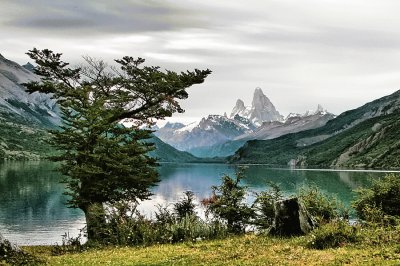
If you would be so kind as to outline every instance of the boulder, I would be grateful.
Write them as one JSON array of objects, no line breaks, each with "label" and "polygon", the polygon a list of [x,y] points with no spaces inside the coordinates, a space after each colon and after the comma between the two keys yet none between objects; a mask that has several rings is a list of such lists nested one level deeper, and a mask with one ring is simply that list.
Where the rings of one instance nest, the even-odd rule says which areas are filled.
[{"label": "boulder", "polygon": [[316,223],[312,216],[308,212],[303,204],[300,202],[298,198],[290,198],[275,202],[274,207],[275,215],[273,223],[269,231],[270,235],[286,236],[290,236],[303,235],[308,233],[316,227]]}]

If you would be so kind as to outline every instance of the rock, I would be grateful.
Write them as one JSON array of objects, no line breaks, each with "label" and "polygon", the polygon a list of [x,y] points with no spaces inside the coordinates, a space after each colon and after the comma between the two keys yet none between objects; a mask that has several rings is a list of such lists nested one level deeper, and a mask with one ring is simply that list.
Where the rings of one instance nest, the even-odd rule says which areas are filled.
[{"label": "rock", "polygon": [[303,235],[308,233],[316,227],[316,223],[312,217],[308,212],[303,204],[296,198],[287,199],[275,202],[274,206],[275,214],[274,220],[269,232],[271,235],[288,236]]}]

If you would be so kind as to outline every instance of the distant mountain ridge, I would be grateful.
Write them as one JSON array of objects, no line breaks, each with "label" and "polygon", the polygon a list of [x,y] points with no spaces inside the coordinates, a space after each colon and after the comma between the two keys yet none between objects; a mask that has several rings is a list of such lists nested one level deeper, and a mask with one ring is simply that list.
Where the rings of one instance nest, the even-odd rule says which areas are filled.
[{"label": "distant mountain ridge", "polygon": [[187,151],[201,147],[214,145],[225,142],[241,135],[252,132],[253,125],[250,122],[240,118],[236,119],[230,119],[224,116],[218,115],[210,115],[207,117],[202,119],[197,123],[193,123],[186,126],[182,126],[178,124],[168,124],[159,130],[155,132],[155,135],[165,142],[180,150]]},{"label": "distant mountain ridge", "polygon": [[332,119],[323,126],[318,128],[285,135],[274,139],[266,140],[250,140],[228,159],[233,163],[263,163],[275,165],[309,166],[322,167],[378,167],[383,168],[400,167],[400,163],[397,158],[400,154],[398,135],[400,131],[400,90],[392,94],[366,104],[356,109],[347,111]]}]

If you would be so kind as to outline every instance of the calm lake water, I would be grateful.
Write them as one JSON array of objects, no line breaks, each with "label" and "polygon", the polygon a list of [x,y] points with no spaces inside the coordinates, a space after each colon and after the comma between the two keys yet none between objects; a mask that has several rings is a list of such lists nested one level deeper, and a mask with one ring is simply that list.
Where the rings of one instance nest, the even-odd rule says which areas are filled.
[{"label": "calm lake water", "polygon": [[[62,235],[67,232],[72,236],[77,236],[85,221],[83,213],[77,209],[67,208],[64,204],[67,198],[63,195],[64,185],[59,183],[61,176],[54,170],[55,164],[48,162],[7,162],[0,164],[0,231],[6,238],[20,245],[32,245],[61,243]],[[374,171],[352,171],[308,170],[273,169],[260,165],[253,165],[246,168],[244,182],[251,190],[258,191],[266,189],[268,180],[279,184],[285,194],[289,195],[306,186],[317,186],[327,193],[334,195],[348,206],[353,197],[353,190],[361,186],[369,186],[372,179],[383,177],[386,173]],[[218,164],[164,164],[158,168],[161,176],[161,182],[153,189],[154,195],[152,199],[141,203],[140,210],[150,217],[155,209],[155,204],[166,204],[176,202],[182,196],[182,192],[189,190],[194,191],[197,201],[210,195],[211,186],[220,184],[221,176],[225,174],[234,174],[235,166]]]}]

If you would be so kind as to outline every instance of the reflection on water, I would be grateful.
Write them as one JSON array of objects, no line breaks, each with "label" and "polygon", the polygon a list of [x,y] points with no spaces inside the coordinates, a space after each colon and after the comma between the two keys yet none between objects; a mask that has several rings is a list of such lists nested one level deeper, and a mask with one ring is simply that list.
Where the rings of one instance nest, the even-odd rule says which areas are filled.
[{"label": "reflection on water", "polygon": [[[53,171],[55,167],[53,163],[45,162],[8,162],[0,164],[0,232],[9,239],[20,244],[53,244],[61,241],[61,235],[67,232],[76,237],[80,228],[84,227],[84,216],[80,210],[67,208],[64,204],[67,197],[63,195],[64,185],[59,183],[61,177],[58,173]],[[272,169],[259,165],[246,168],[244,183],[252,189],[257,191],[265,189],[269,181],[278,183],[286,195],[294,194],[301,187],[313,185],[320,187],[325,192],[335,195],[348,206],[353,197],[352,190],[360,186],[369,186],[371,178],[382,177],[384,173],[373,172],[319,171],[312,171],[281,169]],[[225,174],[232,174],[236,171],[234,166],[218,164],[164,164],[159,167],[160,176],[162,181],[153,190],[154,195],[152,199],[141,203],[140,210],[150,216],[155,209],[156,204],[164,204],[176,202],[185,190],[192,190],[195,194],[197,201],[210,195],[211,186],[220,184],[221,176]]]},{"label": "reflection on water", "polygon": [[84,218],[79,210],[67,208],[64,204],[66,200],[66,196],[62,195],[65,187],[59,183],[61,177],[58,173],[54,172],[54,164],[47,162],[7,162],[0,165],[0,232],[6,237],[20,244],[39,244],[60,242],[62,234],[68,231],[76,235],[84,225]]}]

